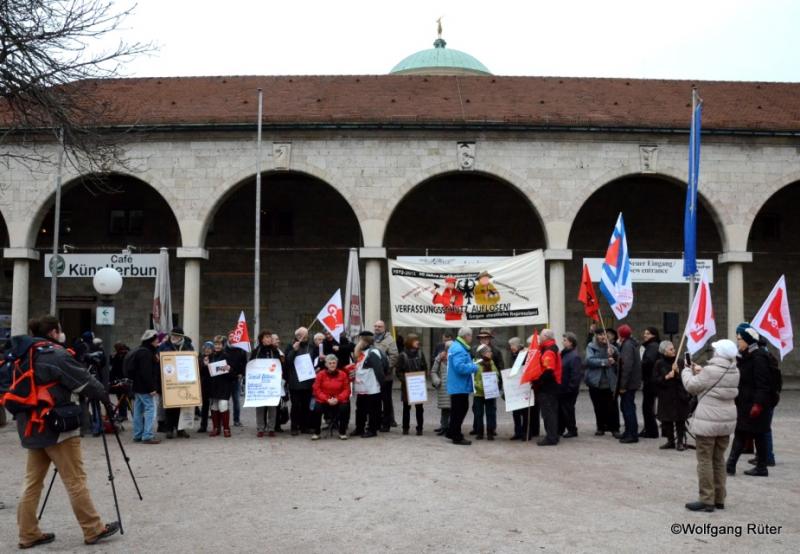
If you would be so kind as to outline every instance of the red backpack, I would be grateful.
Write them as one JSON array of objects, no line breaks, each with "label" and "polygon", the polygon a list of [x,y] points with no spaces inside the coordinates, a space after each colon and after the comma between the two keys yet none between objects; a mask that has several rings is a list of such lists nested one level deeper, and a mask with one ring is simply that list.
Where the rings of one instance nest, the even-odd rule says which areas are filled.
[{"label": "red backpack", "polygon": [[38,433],[45,431],[45,417],[55,405],[55,401],[48,390],[57,385],[57,381],[52,382],[41,385],[37,384],[35,378],[34,353],[42,350],[56,348],[53,344],[47,341],[40,341],[31,345],[24,356],[14,359],[8,359],[3,370],[10,373],[10,384],[7,389],[0,397],[0,406],[4,406],[11,413],[15,415],[28,412],[30,416],[25,431],[25,436],[29,437],[32,433],[34,425],[38,425]]}]

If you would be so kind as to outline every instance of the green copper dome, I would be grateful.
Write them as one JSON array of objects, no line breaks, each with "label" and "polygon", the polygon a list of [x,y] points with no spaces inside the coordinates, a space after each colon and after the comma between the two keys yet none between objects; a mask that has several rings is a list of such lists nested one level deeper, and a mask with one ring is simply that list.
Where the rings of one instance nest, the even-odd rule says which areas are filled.
[{"label": "green copper dome", "polygon": [[390,74],[462,75],[491,75],[490,71],[482,63],[472,56],[462,51],[446,48],[446,42],[439,37],[434,43],[434,48],[420,51],[407,57],[392,68]]}]

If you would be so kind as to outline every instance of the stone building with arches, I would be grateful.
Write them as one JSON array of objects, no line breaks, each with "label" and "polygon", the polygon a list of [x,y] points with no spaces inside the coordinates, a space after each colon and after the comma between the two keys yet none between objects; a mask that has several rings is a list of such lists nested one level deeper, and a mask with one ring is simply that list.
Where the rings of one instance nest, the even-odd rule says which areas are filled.
[{"label": "stone building with arches", "polygon": [[[107,131],[126,130],[126,169],[102,175],[71,174],[64,179],[62,241],[79,252],[116,252],[130,244],[140,253],[170,248],[174,310],[187,333],[198,341],[233,326],[240,309],[252,310],[257,88],[264,91],[262,179],[262,324],[287,335],[297,326],[308,323],[333,290],[343,287],[349,248],[360,249],[366,321],[389,319],[386,259],[408,254],[509,255],[540,248],[546,252],[550,323],[557,331],[586,329],[586,320],[576,299],[583,257],[602,257],[618,212],[625,214],[630,251],[634,257],[681,258],[691,90],[696,86],[705,101],[700,175],[699,256],[714,260],[713,294],[719,335],[732,335],[738,322],[752,317],[778,277],[786,273],[794,315],[800,302],[800,91],[798,84],[492,76],[484,66],[430,68],[431,59],[459,65],[459,56],[427,55],[405,59],[395,74],[369,76],[278,76],[123,79],[87,83],[99,99],[109,103]],[[0,241],[4,250],[0,280],[0,308],[11,314],[13,332],[23,331],[28,315],[49,309],[49,280],[44,277],[43,255],[52,248],[54,169],[26,167],[13,161],[0,171]],[[677,311],[683,321],[689,309],[686,284],[645,284],[635,286],[636,300],[628,321],[635,327],[661,324],[663,311]],[[148,322],[152,280],[131,278],[120,293],[118,335],[132,342]],[[88,279],[64,279],[59,286],[59,307],[85,310],[97,302]],[[800,355],[793,351],[785,365],[800,374]]]}]

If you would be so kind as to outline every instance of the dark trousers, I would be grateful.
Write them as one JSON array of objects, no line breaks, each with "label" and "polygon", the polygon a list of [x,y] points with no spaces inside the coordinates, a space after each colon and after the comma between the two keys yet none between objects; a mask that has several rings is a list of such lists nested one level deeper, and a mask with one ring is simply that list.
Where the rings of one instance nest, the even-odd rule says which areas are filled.
[{"label": "dark trousers", "polygon": [[310,429],[311,425],[310,418],[310,404],[312,392],[309,388],[302,390],[290,390],[291,405],[290,410],[290,422],[292,431],[302,431]]},{"label": "dark trousers", "polygon": [[609,389],[601,389],[590,387],[589,391],[595,414],[597,431],[618,432],[620,425],[616,399],[614,397],[613,392]]},{"label": "dark trousers", "polygon": [[636,390],[631,391],[626,391],[621,394],[620,409],[623,415],[625,426],[625,431],[624,435],[629,438],[638,439],[638,421],[636,411],[635,400]]},{"label": "dark trousers", "polygon": [[741,431],[737,429],[734,434],[734,439],[727,463],[729,468],[735,468],[739,458],[744,451],[747,440],[752,438],[755,447],[756,461],[756,467],[760,469],[767,469],[768,450],[767,433],[752,433]]},{"label": "dark trousers", "polygon": [[658,438],[659,433],[658,424],[655,415],[655,405],[657,397],[657,392],[653,385],[645,385],[643,390],[642,407],[643,422],[644,426],[643,433],[647,436]]},{"label": "dark trousers", "polygon": [[392,423],[395,423],[395,417],[394,413],[392,392],[393,388],[393,380],[386,380],[381,384],[380,401],[379,407],[381,412],[381,426],[384,428],[389,428]]},{"label": "dark trousers", "polygon": [[450,413],[451,412],[450,408],[441,408],[440,424],[440,428],[445,431],[449,429]]},{"label": "dark trousers", "polygon": [[166,432],[172,432],[177,431],[178,426],[180,417],[180,408],[166,408],[165,412]]},{"label": "dark trousers", "polygon": [[475,429],[477,436],[483,436],[484,430],[484,413],[486,418],[486,430],[488,435],[495,435],[497,426],[496,417],[496,399],[486,399],[480,396],[473,396],[473,402],[472,409],[474,417],[473,422],[473,429]]},{"label": "dark trousers", "polygon": [[686,421],[680,420],[682,421],[662,421],[662,435],[671,443],[675,442],[675,434],[677,431],[677,439],[679,443],[685,442],[686,428]]},{"label": "dark trousers", "polygon": [[370,395],[363,394],[357,395],[356,404],[356,425],[355,432],[358,434],[363,434],[366,426],[366,430],[372,433],[377,433],[381,416],[381,393]]},{"label": "dark trousers", "polygon": [[464,439],[461,429],[464,420],[469,410],[469,394],[454,394],[450,396],[451,400],[451,406],[449,438],[456,442]]},{"label": "dark trousers", "polygon": [[[411,405],[404,403],[403,404],[402,426],[403,430],[410,430],[410,421]],[[418,430],[422,430],[424,417],[423,418],[424,408],[422,404],[415,404],[416,428]]]},{"label": "dark trousers", "polygon": [[321,420],[324,414],[330,418],[332,422],[337,423],[338,430],[340,435],[346,435],[350,417],[350,403],[348,402],[332,405],[325,403],[317,403],[312,413],[312,426],[314,431],[318,436],[321,432]]},{"label": "dark trousers", "polygon": [[558,393],[554,391],[550,391],[540,390],[537,396],[537,399],[540,405],[540,410],[546,435],[546,439],[551,442],[558,442],[559,437],[558,432]]},{"label": "dark trousers", "polygon": [[210,399],[208,395],[208,391],[211,383],[203,383],[202,390],[202,405],[200,411],[201,422],[200,425],[200,431],[206,431],[209,417]]},{"label": "dark trousers", "polygon": [[577,433],[575,407],[578,396],[578,391],[573,392],[559,393],[559,407],[558,430],[559,435],[563,434],[565,430],[571,433]]},{"label": "dark trousers", "polygon": [[512,412],[512,416],[514,424],[514,436],[524,440],[526,437],[526,429],[528,433],[527,438],[539,436],[540,430],[540,413],[539,404],[531,405],[530,412],[530,423],[529,420],[529,409],[527,408],[516,410]]}]

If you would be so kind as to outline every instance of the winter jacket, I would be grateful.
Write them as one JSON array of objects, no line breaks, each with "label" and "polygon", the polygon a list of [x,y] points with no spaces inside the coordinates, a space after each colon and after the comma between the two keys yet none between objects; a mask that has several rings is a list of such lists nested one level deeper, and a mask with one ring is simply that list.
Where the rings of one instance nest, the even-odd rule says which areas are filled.
[{"label": "winter jacket", "polygon": [[[210,383],[208,395],[210,399],[227,400],[232,396],[237,377],[230,359],[227,347],[224,351],[214,352],[209,357],[210,362],[218,362],[224,360],[231,369],[226,373],[210,377]],[[237,348],[238,351],[245,352]]]},{"label": "winter jacket", "polygon": [[[586,363],[587,370],[586,371],[585,381],[588,386],[594,388],[616,390],[617,378],[617,364],[609,365],[608,345],[600,345],[595,339],[587,346]],[[613,358],[618,359],[619,355],[618,350],[612,344]]]},{"label": "winter jacket", "polygon": [[401,383],[401,402],[407,403],[407,395],[405,375],[412,372],[424,372],[427,378],[429,374],[427,362],[422,352],[416,349],[407,349],[399,354],[397,366],[395,372],[397,377]]},{"label": "winter jacket", "polygon": [[698,403],[690,423],[690,429],[694,435],[714,437],[719,436],[729,436],[736,428],[737,413],[735,401],[738,394],[739,372],[735,362],[721,357],[712,357],[704,368],[697,375],[693,375],[691,368],[685,368],[681,374],[684,387],[689,393],[698,397]]},{"label": "winter jacket", "polygon": [[652,383],[657,393],[658,403],[656,417],[663,422],[685,421],[689,414],[689,395],[686,391],[679,375],[669,379],[665,378],[672,370],[672,366],[675,361],[674,357],[668,358],[660,354],[652,371]]},{"label": "winter jacket", "polygon": [[312,388],[314,397],[319,404],[327,404],[329,399],[335,397],[340,404],[348,402],[350,397],[350,380],[345,372],[337,369],[332,376],[327,370],[318,372]]},{"label": "winter jacket", "polygon": [[371,346],[365,352],[366,356],[362,365],[362,369],[371,369],[375,375],[377,383],[382,386],[385,380],[386,380],[384,368],[384,360],[378,348]]},{"label": "winter jacket", "polygon": [[641,387],[642,381],[642,370],[638,344],[633,338],[628,338],[623,341],[620,347],[620,379],[619,388],[621,392],[637,390]]},{"label": "winter jacket", "polygon": [[[54,407],[74,404],[74,395],[83,395],[92,400],[101,400],[108,399],[103,385],[89,374],[86,368],[80,363],[64,348],[45,339],[21,335],[12,338],[12,350],[14,357],[21,360],[26,357],[29,349],[37,342],[44,342],[48,344],[35,349],[33,362],[35,382],[39,391],[39,399],[48,394],[52,399]],[[24,411],[16,414],[17,428],[22,447],[29,449],[40,449],[50,447],[80,434],[80,429],[58,434],[47,426],[31,422],[32,411]],[[47,388],[43,386],[54,382],[53,386]]]},{"label": "winter jacket", "polygon": [[248,361],[247,352],[240,348],[229,344],[224,348],[223,352],[228,363],[231,368],[230,373],[236,377],[245,375],[246,371],[246,366]]},{"label": "winter jacket", "polygon": [[436,390],[437,406],[440,410],[451,408],[451,404],[450,397],[447,391],[447,381],[448,363],[447,358],[443,361],[436,355],[431,370],[431,382]]},{"label": "winter jacket", "polygon": [[389,332],[384,332],[383,335],[375,335],[374,346],[384,352],[388,358],[389,362],[389,368],[384,377],[386,380],[390,381],[394,378],[394,373],[398,363],[399,355],[398,347],[393,336]]},{"label": "winter jacket", "polygon": [[192,342],[189,337],[184,337],[182,342],[177,346],[169,340],[164,341],[159,347],[158,350],[160,352],[183,351],[183,352],[190,351],[194,351],[194,347]]},{"label": "winter jacket", "polygon": [[[773,405],[773,391],[770,378],[769,360],[766,352],[755,343],[737,357],[740,376],[739,385],[739,394],[736,399],[738,417],[736,429],[740,431],[751,433],[762,433],[770,430],[769,408]],[[750,418],[751,407],[755,404],[760,404],[762,408],[761,414],[756,418]]]},{"label": "winter jacket", "polygon": [[449,395],[458,394],[468,394],[473,392],[472,379],[472,375],[476,373],[478,369],[477,365],[472,361],[469,346],[460,337],[452,343],[448,351],[448,358],[447,391]]},{"label": "winter jacket", "polygon": [[295,366],[295,359],[304,354],[309,354],[314,365],[320,349],[314,347],[311,343],[305,341],[300,343],[298,350],[290,348],[286,357],[286,367],[284,370],[284,377],[287,382],[289,390],[311,390],[313,386],[314,380],[310,379],[303,381],[298,380],[297,372]]},{"label": "winter jacket", "polygon": [[253,350],[250,356],[250,360],[259,359],[280,359],[283,364],[284,357],[281,351],[276,347],[271,345],[267,347],[261,344],[254,350]]},{"label": "winter jacket", "polygon": [[486,360],[478,360],[477,365],[478,369],[474,377],[474,381],[475,397],[484,397],[483,376],[484,373],[493,373],[497,376],[499,389],[502,391],[502,376],[493,359],[488,360],[489,367],[487,368],[485,364]]},{"label": "winter jacket", "polygon": [[643,388],[646,390],[654,390],[654,381],[653,383],[655,365],[661,356],[658,350],[659,346],[659,341],[653,338],[643,343],[643,351],[641,354],[641,367]]},{"label": "winter jacket", "polygon": [[565,349],[561,351],[562,363],[562,379],[559,392],[564,394],[571,393],[575,393],[579,391],[581,382],[583,378],[583,362],[577,349],[573,348]]},{"label": "winter jacket", "polygon": [[148,394],[152,392],[161,393],[160,378],[160,365],[156,348],[149,344],[144,344],[130,354],[132,357],[131,361],[133,386],[133,392],[140,394]]},{"label": "winter jacket", "polygon": [[[351,342],[342,334],[339,341],[333,340],[329,341],[327,340],[323,341],[323,354],[326,356],[330,354],[336,355],[338,360],[338,368],[342,369],[352,362],[352,354],[356,345]],[[339,347],[335,352],[334,347]]]}]

